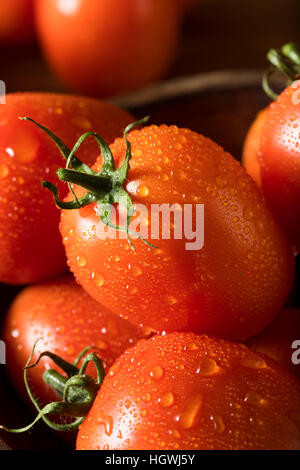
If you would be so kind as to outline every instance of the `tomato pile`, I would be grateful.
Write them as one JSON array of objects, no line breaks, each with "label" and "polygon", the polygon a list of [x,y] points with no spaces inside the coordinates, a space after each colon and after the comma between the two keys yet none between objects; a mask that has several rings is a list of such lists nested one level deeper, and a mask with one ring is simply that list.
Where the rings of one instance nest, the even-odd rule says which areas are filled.
[{"label": "tomato pile", "polygon": [[[24,93],[8,95],[6,107],[0,109],[0,281],[8,285],[30,284],[19,292],[5,316],[2,337],[7,346],[7,370],[11,381],[23,399],[39,411],[34,423],[40,419],[57,432],[78,430],[76,448],[82,450],[300,449],[300,337],[300,311],[289,307],[295,283],[295,256],[300,246],[299,215],[300,200],[299,153],[300,105],[295,102],[295,84],[291,84],[258,118],[249,131],[244,147],[244,167],[212,140],[189,129],[148,123],[148,117],[137,122],[129,113],[102,101],[71,95]],[[57,2],[45,0],[38,7],[48,9],[49,29]],[[9,429],[9,422],[1,422],[1,432],[26,432],[32,424],[20,429]],[[187,231],[188,217],[176,218],[177,211],[183,208],[195,218]],[[174,208],[169,222],[153,207]],[[285,61],[297,68],[285,49]],[[164,9],[169,2],[163,1],[154,4]]]}]

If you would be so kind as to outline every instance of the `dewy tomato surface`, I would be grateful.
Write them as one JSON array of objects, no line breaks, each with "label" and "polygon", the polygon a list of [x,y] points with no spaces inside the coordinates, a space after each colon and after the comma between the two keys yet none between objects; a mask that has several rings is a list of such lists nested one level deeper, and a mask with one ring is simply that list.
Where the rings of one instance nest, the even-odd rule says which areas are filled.
[{"label": "dewy tomato surface", "polygon": [[[149,327],[156,331],[185,331],[204,332],[232,339],[243,339],[257,333],[272,320],[287,298],[293,278],[293,261],[291,249],[269,211],[259,190],[244,168],[219,146],[210,140],[192,131],[163,125],[159,127],[153,126],[131,132],[129,139],[132,145],[132,159],[125,187],[132,198],[134,204],[144,204],[148,210],[146,218],[139,220],[151,228],[151,204],[176,204],[182,207],[186,204],[205,204],[205,240],[202,250],[186,250],[186,239],[161,239],[148,239],[157,249],[145,245],[139,240],[134,241],[135,252],[131,250],[126,240],[102,238],[98,233],[100,220],[96,205],[92,204],[80,210],[62,211],[61,229],[69,265],[80,284],[97,300],[117,314],[139,326]],[[123,139],[119,139],[111,147],[117,169],[124,158],[125,144]],[[93,169],[100,171],[103,162],[101,157]],[[76,187],[77,196],[85,194],[85,190]]]}]

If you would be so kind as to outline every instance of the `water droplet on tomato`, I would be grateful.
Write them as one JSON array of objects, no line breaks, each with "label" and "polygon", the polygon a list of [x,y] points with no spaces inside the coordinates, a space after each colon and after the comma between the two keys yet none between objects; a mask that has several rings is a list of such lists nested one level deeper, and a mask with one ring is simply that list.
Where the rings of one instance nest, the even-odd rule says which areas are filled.
[{"label": "water droplet on tomato", "polygon": [[92,125],[91,121],[86,118],[82,116],[77,116],[72,119],[72,123],[76,126],[82,129],[88,130],[91,129]]},{"label": "water droplet on tomato", "polygon": [[241,363],[243,367],[251,369],[263,369],[267,367],[267,365],[265,361],[261,358],[246,358],[242,359]]},{"label": "water droplet on tomato", "polygon": [[18,338],[19,336],[19,330],[17,329],[13,329],[11,332],[12,337],[14,338]]},{"label": "water droplet on tomato", "polygon": [[6,149],[6,151],[10,156],[15,158],[18,162],[23,163],[30,163],[34,161],[37,157],[39,145],[38,141],[32,133],[28,132],[28,128],[23,131],[17,130],[19,131],[15,134],[12,146]]},{"label": "water droplet on tomato", "polygon": [[189,429],[193,427],[196,423],[198,415],[202,405],[202,396],[198,395],[194,395],[196,396],[191,397],[183,413],[180,415],[178,420],[180,424],[183,429]]},{"label": "water droplet on tomato", "polygon": [[92,275],[92,277],[97,287],[102,287],[104,283],[104,279],[102,275],[99,273],[95,273],[95,271]]},{"label": "water droplet on tomato", "polygon": [[136,158],[140,158],[143,154],[142,150],[140,149],[134,149],[133,152],[133,157]]},{"label": "water droplet on tomato", "polygon": [[133,270],[133,275],[136,277],[138,277],[142,275],[142,269],[139,267],[135,267]]},{"label": "water droplet on tomato", "polygon": [[170,306],[174,305],[178,302],[176,298],[175,297],[170,295],[166,295],[165,298],[165,302]]},{"label": "water droplet on tomato", "polygon": [[108,344],[102,340],[98,340],[96,343],[96,347],[100,349],[101,350],[107,350],[108,348]]},{"label": "water droplet on tomato", "polygon": [[225,428],[225,426],[222,417],[218,415],[212,415],[211,414],[210,419],[213,423],[214,428],[217,433],[221,433],[224,432]]},{"label": "water droplet on tomato", "polygon": [[143,184],[139,186],[137,190],[137,194],[139,197],[143,197],[143,198],[148,196],[150,192],[148,186],[147,186]]},{"label": "water droplet on tomato", "polygon": [[218,187],[223,188],[227,185],[227,181],[225,177],[221,176],[218,176],[216,179],[216,183]]},{"label": "water droplet on tomato", "polygon": [[97,419],[97,423],[104,426],[105,433],[108,437],[109,436],[112,434],[113,428],[113,420],[111,416],[107,415],[104,414],[102,410],[98,413],[99,415]]},{"label": "water droplet on tomato", "polygon": [[245,394],[244,402],[248,403],[251,405],[262,405],[266,404],[266,400],[259,395],[259,394],[254,391],[250,391],[252,390],[248,391],[246,395]]},{"label": "water droplet on tomato", "polygon": [[83,267],[86,266],[86,258],[83,256],[78,255],[76,259],[77,261],[77,263],[79,267]]}]

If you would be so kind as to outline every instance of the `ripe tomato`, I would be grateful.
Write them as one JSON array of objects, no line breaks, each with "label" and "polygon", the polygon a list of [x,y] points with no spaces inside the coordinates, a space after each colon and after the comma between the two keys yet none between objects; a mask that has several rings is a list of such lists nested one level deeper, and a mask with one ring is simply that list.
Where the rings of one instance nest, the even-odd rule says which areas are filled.
[{"label": "ripe tomato", "polygon": [[35,34],[33,7],[33,0],[11,0],[0,2],[0,42],[9,43],[25,43],[32,40]]},{"label": "ripe tomato", "polygon": [[[25,93],[7,95],[6,105],[0,105],[0,256],[0,282],[19,284],[35,282],[65,271],[65,256],[58,228],[59,213],[52,203],[51,197],[41,186],[41,181],[45,179],[56,180],[56,172],[58,165],[63,165],[63,160],[55,146],[45,134],[28,122],[20,121],[19,116],[29,116],[37,120],[42,124],[55,130],[65,141],[66,145],[73,146],[77,138],[86,130],[97,129],[111,141],[121,134],[126,124],[132,119],[128,113],[109,104],[91,99],[53,94]],[[97,148],[94,142],[89,142],[79,151],[86,163],[93,163],[97,155]],[[59,185],[63,195],[67,193],[65,185]]]},{"label": "ripe tomato", "polygon": [[[61,229],[70,268],[79,282],[91,296],[108,308],[136,325],[150,327],[157,332],[184,331],[203,332],[233,339],[242,339],[258,333],[274,318],[286,299],[293,279],[293,260],[290,248],[270,213],[260,192],[243,167],[214,142],[192,131],[163,125],[146,127],[130,133],[133,157],[130,163],[131,168],[126,181],[126,188],[134,204],[143,204],[148,212],[140,217],[140,224],[148,227],[151,235],[151,204],[167,204],[185,211],[184,204],[189,204],[196,211],[196,204],[204,204],[205,213],[204,236],[204,246],[187,250],[185,238],[175,239],[174,232],[169,239],[162,239],[162,225],[159,226],[159,241],[150,236],[150,240],[158,249],[148,247],[139,240],[134,242],[135,252],[131,251],[126,240],[102,238],[97,230],[102,225],[94,203],[80,210],[62,211]],[[125,141],[119,138],[111,147],[117,169],[124,159]],[[103,162],[101,157],[93,168],[99,172]],[[77,186],[75,190],[78,197],[85,195],[85,191]],[[197,230],[201,232],[202,224],[200,219]]]},{"label": "ripe tomato", "polygon": [[[298,357],[295,359],[299,360],[300,354],[296,351],[300,349],[300,309],[285,309],[280,313],[270,325],[257,336],[248,340],[247,345],[252,349],[265,354],[279,363],[283,365],[299,376],[300,376],[300,364],[293,364],[292,357],[293,354]],[[291,347],[296,340],[299,340],[299,345],[295,348]]]},{"label": "ripe tomato", "polygon": [[275,102],[270,105],[266,118],[263,130],[259,152],[259,160],[261,167],[261,172],[262,188],[269,205],[277,216],[296,249],[300,251],[300,220],[299,216],[300,198],[300,168],[299,161],[300,157],[299,140],[300,118],[300,101],[296,98],[299,91],[292,86],[290,86],[281,94]]},{"label": "ripe tomato", "polygon": [[[70,363],[86,346],[95,346],[104,362],[105,368],[110,367],[118,356],[143,337],[142,333],[129,323],[114,315],[95,301],[78,285],[77,285],[73,277],[69,276],[26,288],[16,297],[7,315],[3,330],[3,338],[7,347],[7,369],[12,381],[21,395],[26,396],[22,371],[30,355],[34,340],[42,338],[37,344],[34,359],[37,359],[40,353],[47,350],[64,357]],[[33,368],[29,373],[30,384],[41,400],[47,402],[52,399],[57,400],[57,396],[51,390],[42,380],[43,371],[53,366],[53,362],[48,358],[44,358],[37,367]]]},{"label": "ripe tomato", "polygon": [[252,177],[259,187],[261,187],[261,172],[258,152],[259,154],[261,138],[267,114],[267,108],[259,112],[255,120],[251,126],[246,137],[243,150],[243,155],[242,159],[243,163],[247,170],[248,174]]},{"label": "ripe tomato", "polygon": [[271,360],[240,345],[217,339],[185,333],[177,333],[141,341],[118,359],[105,378],[93,406],[80,428],[77,440],[77,450],[145,450],[246,449],[299,449],[300,435],[299,419],[300,409],[300,385],[298,379]]},{"label": "ripe tomato", "polygon": [[36,8],[37,26],[40,39],[45,55],[53,69],[64,82],[75,90],[97,96],[114,95],[139,88],[162,77],[166,72],[174,56],[180,21],[179,4],[173,0],[143,0],[142,2],[134,0],[71,0],[64,2],[57,0],[43,0],[37,2]]}]

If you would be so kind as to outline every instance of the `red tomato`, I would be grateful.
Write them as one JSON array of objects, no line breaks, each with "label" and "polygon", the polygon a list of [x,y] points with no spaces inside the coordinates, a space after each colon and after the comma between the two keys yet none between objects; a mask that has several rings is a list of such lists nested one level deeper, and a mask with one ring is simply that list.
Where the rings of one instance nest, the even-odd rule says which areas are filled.
[{"label": "red tomato", "polygon": [[[139,326],[147,326],[158,332],[183,331],[204,332],[232,339],[242,339],[258,333],[274,318],[286,299],[293,279],[293,260],[290,248],[270,213],[260,192],[243,167],[214,142],[192,131],[163,125],[146,127],[129,133],[133,156],[125,186],[134,204],[143,204],[147,210],[146,217],[140,217],[140,223],[148,228],[151,235],[151,204],[175,204],[184,211],[184,204],[189,204],[196,211],[196,204],[205,204],[205,241],[202,249],[187,250],[185,238],[175,239],[174,234],[168,239],[162,239],[162,230],[160,225],[159,240],[149,239],[158,249],[148,247],[140,241],[134,241],[135,251],[131,251],[126,239],[105,239],[97,234],[102,225],[94,203],[80,210],[62,211],[61,230],[70,267],[79,282],[91,296],[115,313]],[[117,169],[124,159],[125,141],[119,138],[111,147]],[[75,190],[78,197],[84,196],[85,190],[77,186]],[[101,170],[102,161],[101,157],[94,167],[97,172]],[[198,228],[200,233],[202,225],[200,220]]]},{"label": "red tomato", "polygon": [[[30,355],[34,340],[41,338],[37,345],[34,360],[42,352],[48,350],[62,357],[71,363],[79,353],[87,346],[95,346],[104,362],[105,368],[109,368],[118,356],[144,336],[145,336],[132,325],[116,316],[92,299],[81,287],[77,285],[73,277],[70,276],[26,288],[17,296],[10,309],[6,318],[2,335],[7,347],[7,369],[11,379],[22,396],[26,396],[22,371]],[[31,369],[29,373],[30,385],[41,401],[57,400],[57,396],[42,380],[43,372],[49,368],[53,368],[53,362],[48,358],[44,358],[37,367]]]},{"label": "red tomato", "polygon": [[[96,100],[79,97],[54,94],[21,93],[8,95],[6,105],[0,105],[0,259],[0,282],[20,284],[35,282],[66,271],[65,256],[58,228],[59,212],[52,203],[51,195],[41,187],[41,180],[56,181],[56,171],[58,166],[65,164],[53,142],[42,132],[30,123],[18,120],[19,116],[29,116],[55,131],[65,142],[68,146],[73,147],[77,139],[84,131],[92,129],[100,132],[110,141],[119,136],[127,123],[132,119],[128,113],[113,106]],[[80,151],[81,157],[88,163],[94,163],[98,151],[94,141],[89,141]],[[65,185],[59,184],[62,195],[67,193]]]},{"label": "red tomato", "polygon": [[145,0],[141,1],[131,0],[71,0],[64,2],[57,0],[39,0],[36,6],[37,27],[45,55],[53,69],[64,82],[75,90],[97,96],[114,95],[139,88],[162,77],[166,72],[174,56],[180,20],[177,1],[171,0]]},{"label": "red tomato", "polygon": [[300,250],[300,220],[299,216],[300,198],[300,167],[299,163],[300,157],[299,139],[300,119],[300,104],[297,94],[299,91],[291,86],[287,88],[269,108],[263,130],[259,152],[259,160],[261,168],[262,189],[269,205],[276,215],[289,236],[290,240],[298,251]]},{"label": "red tomato", "polygon": [[240,345],[203,336],[182,333],[154,337],[149,340],[143,340],[123,354],[109,371],[90,411],[80,428],[77,440],[77,450],[159,450],[262,449],[299,449],[300,435],[299,419],[300,411],[300,385],[298,379],[271,360]]},{"label": "red tomato", "polygon": [[[294,354],[296,360],[300,360],[300,354],[296,351],[300,349],[300,309],[287,309],[282,311],[268,327],[259,335],[247,341],[247,345],[252,349],[265,354],[279,363],[283,365],[299,376],[300,376],[300,365],[292,363],[292,355]],[[298,340],[299,344],[296,348],[292,348],[293,342]]]},{"label": "red tomato", "polygon": [[255,120],[251,126],[246,137],[243,150],[243,155],[242,159],[243,163],[247,170],[248,174],[252,177],[259,187],[261,187],[261,172],[258,153],[260,149],[260,145],[263,128],[266,120],[267,112],[267,108],[259,112]]},{"label": "red tomato", "polygon": [[33,3],[34,0],[9,0],[0,2],[0,42],[11,43],[25,43],[32,40],[35,34],[34,24]]}]

